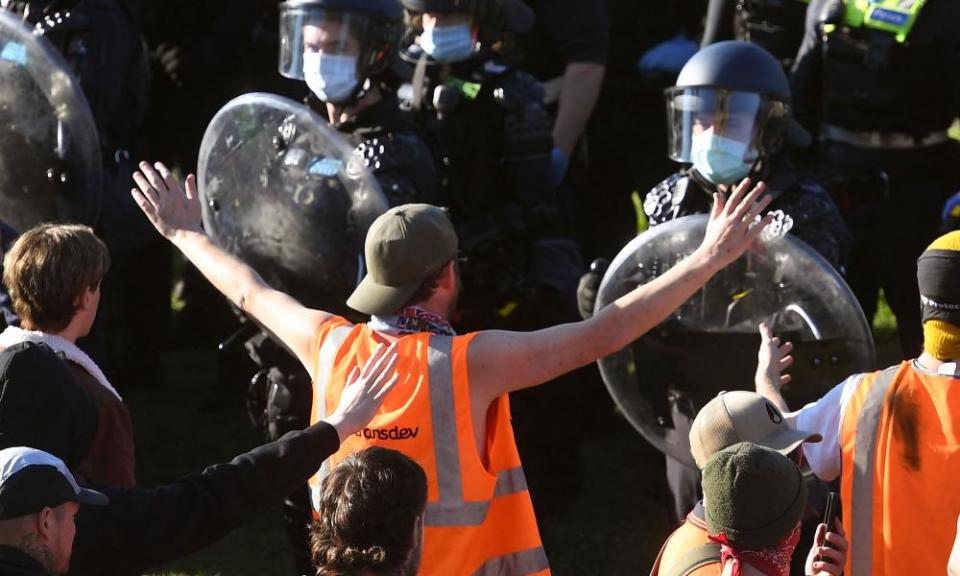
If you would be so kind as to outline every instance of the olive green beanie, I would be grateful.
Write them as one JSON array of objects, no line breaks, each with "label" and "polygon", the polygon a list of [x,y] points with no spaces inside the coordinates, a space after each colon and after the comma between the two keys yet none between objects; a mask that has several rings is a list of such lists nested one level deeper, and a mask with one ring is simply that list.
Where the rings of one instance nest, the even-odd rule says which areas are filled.
[{"label": "olive green beanie", "polygon": [[731,546],[743,550],[758,550],[773,547],[788,537],[800,521],[807,499],[806,487],[800,471],[792,461],[774,450],[744,441],[719,451],[708,460],[703,470],[703,490],[707,525],[711,535],[725,534]]}]

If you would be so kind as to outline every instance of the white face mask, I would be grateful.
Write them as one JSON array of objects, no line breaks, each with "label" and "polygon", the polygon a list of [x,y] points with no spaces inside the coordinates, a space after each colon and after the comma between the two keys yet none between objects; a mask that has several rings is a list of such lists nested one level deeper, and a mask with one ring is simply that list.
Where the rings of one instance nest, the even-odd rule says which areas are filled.
[{"label": "white face mask", "polygon": [[356,75],[357,65],[357,57],[353,56],[333,54],[325,54],[306,50],[303,55],[303,69],[305,81],[313,93],[322,101],[337,104],[345,102],[352,97],[359,82]]},{"label": "white face mask", "polygon": [[436,26],[423,32],[419,40],[419,45],[426,54],[441,62],[455,62],[465,60],[473,54],[474,44],[471,28],[468,22],[450,26]]},{"label": "white face mask", "polygon": [[693,137],[691,153],[691,160],[697,171],[714,184],[731,184],[737,182],[748,175],[754,164],[745,160],[748,149],[748,144],[736,140],[716,135],[712,128]]}]

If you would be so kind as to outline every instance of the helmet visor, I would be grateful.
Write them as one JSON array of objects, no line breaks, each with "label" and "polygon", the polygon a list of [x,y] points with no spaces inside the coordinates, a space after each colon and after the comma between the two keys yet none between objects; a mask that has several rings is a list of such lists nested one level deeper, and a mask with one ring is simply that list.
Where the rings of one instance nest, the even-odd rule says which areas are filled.
[{"label": "helmet visor", "polygon": [[[376,45],[376,25],[371,17],[359,13],[310,7],[291,7],[284,4],[281,8],[280,27],[281,42],[279,62],[279,73],[288,78],[304,80],[303,66],[305,53],[310,53],[356,57],[359,67],[364,67]],[[366,77],[366,70],[357,70],[357,78]]]},{"label": "helmet visor", "polygon": [[710,135],[738,143],[744,147],[744,161],[753,162],[760,156],[776,151],[767,149],[770,143],[781,140],[772,132],[785,130],[789,112],[788,104],[770,99],[757,93],[733,91],[709,87],[675,87],[666,90],[666,98],[668,129],[668,154],[671,159],[680,162],[692,162],[691,155],[695,140],[706,135]]}]

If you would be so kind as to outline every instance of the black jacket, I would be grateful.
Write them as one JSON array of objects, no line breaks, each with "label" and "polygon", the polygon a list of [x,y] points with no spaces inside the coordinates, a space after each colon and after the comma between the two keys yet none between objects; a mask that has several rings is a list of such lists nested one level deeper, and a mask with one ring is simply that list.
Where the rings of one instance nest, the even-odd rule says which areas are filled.
[{"label": "black jacket", "polygon": [[148,568],[169,562],[209,546],[266,508],[277,503],[307,481],[317,470],[325,459],[337,451],[340,444],[336,430],[322,421],[302,431],[291,432],[277,441],[257,448],[236,458],[230,463],[210,466],[201,473],[186,476],[172,483],[151,489],[102,489],[110,497],[111,503],[104,507],[82,506],[77,519],[77,534],[74,545],[70,574],[74,576],[115,576],[138,575]]},{"label": "black jacket", "polygon": [[20,550],[16,548],[8,546],[0,546],[0,576],[50,576],[45,568],[33,558]]}]

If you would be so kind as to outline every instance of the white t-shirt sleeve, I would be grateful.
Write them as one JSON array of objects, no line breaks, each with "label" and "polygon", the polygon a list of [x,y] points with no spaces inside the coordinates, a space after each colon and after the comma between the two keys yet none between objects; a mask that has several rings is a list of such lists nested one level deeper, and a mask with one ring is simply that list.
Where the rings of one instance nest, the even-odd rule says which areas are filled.
[{"label": "white t-shirt sleeve", "polygon": [[803,445],[803,454],[811,469],[822,480],[831,481],[837,478],[841,471],[841,454],[839,437],[844,413],[852,395],[862,380],[864,374],[854,374],[836,386],[820,399],[805,406],[799,410],[785,414],[785,418],[788,424],[795,429],[821,434],[823,440],[818,443],[807,443]]}]

